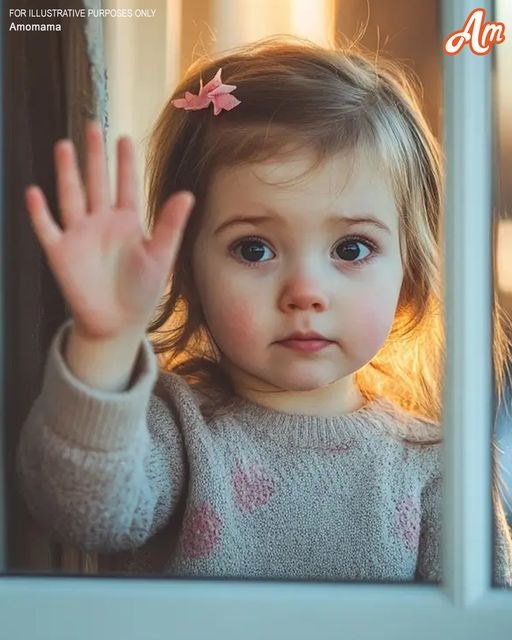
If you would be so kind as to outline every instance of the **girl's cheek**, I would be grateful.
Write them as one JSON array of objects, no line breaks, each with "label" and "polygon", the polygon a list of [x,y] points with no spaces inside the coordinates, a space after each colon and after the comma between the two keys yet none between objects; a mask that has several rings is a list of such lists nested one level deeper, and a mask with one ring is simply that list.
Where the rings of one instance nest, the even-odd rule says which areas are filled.
[{"label": "girl's cheek", "polygon": [[214,329],[222,342],[229,341],[230,349],[246,348],[258,341],[258,333],[257,329],[258,317],[258,310],[248,301],[233,300],[231,301],[223,299],[223,305],[218,307],[213,320]]},{"label": "girl's cheek", "polygon": [[353,329],[349,331],[353,340],[360,344],[364,351],[367,352],[369,358],[373,357],[384,343],[388,335],[392,325],[395,313],[395,306],[390,304],[385,298],[385,296],[380,297],[376,296],[375,300],[368,302],[357,309],[357,317],[353,317],[350,323]]}]

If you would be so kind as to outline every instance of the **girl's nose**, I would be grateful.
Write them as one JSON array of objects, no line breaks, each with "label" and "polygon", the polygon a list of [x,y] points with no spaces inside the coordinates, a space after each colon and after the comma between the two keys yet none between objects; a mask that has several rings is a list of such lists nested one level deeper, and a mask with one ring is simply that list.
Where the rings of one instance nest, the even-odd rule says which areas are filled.
[{"label": "girl's nose", "polygon": [[295,278],[294,280],[286,284],[281,293],[279,307],[284,312],[288,312],[294,310],[303,310],[322,311],[327,309],[328,305],[328,299],[323,287],[319,284],[318,280],[313,279]]}]

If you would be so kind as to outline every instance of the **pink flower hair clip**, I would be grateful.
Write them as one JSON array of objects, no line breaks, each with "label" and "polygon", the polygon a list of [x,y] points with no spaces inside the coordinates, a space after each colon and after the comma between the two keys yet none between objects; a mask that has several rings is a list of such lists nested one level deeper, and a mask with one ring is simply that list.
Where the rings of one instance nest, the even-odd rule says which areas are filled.
[{"label": "pink flower hair clip", "polygon": [[200,88],[198,96],[188,91],[185,92],[185,97],[176,99],[171,101],[173,106],[187,110],[197,110],[207,108],[211,102],[213,103],[215,116],[219,114],[222,109],[229,111],[242,102],[235,97],[229,94],[237,87],[233,85],[222,84],[221,75],[222,68],[219,68],[215,76],[203,87],[202,78],[200,78]]}]

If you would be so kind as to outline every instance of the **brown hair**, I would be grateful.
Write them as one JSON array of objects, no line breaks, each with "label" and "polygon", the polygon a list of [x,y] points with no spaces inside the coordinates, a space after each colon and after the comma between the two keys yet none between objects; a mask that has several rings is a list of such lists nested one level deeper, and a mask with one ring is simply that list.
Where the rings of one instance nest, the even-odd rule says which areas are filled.
[{"label": "brown hair", "polygon": [[[406,410],[438,424],[441,420],[442,374],[444,367],[444,337],[442,300],[441,211],[443,196],[442,151],[423,117],[416,94],[414,77],[394,62],[352,46],[326,49],[309,41],[291,36],[273,36],[211,58],[200,58],[189,69],[162,111],[150,136],[147,168],[148,188],[148,229],[152,228],[161,206],[171,193],[184,189],[194,192],[197,201],[188,223],[169,287],[148,330],[156,353],[165,355],[161,365],[180,374],[203,390],[214,389],[213,411],[221,411],[233,391],[217,360],[219,355],[203,317],[192,275],[192,248],[204,211],[209,186],[216,169],[278,156],[290,148],[312,150],[318,160],[312,169],[334,154],[366,146],[375,152],[390,176],[400,220],[401,245],[405,248],[404,277],[394,322],[386,342],[372,360],[354,375],[364,398],[384,396]],[[239,106],[214,118],[211,107],[197,112],[174,108],[170,100],[198,91],[201,77],[206,84],[221,66],[223,83],[237,85],[234,95],[242,101]],[[503,385],[503,375],[508,347],[495,298],[495,368],[499,390]]]}]

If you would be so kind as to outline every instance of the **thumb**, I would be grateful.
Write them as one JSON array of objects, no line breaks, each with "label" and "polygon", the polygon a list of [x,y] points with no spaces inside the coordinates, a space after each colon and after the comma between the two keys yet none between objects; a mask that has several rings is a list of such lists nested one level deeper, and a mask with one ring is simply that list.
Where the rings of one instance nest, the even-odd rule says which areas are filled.
[{"label": "thumb", "polygon": [[169,263],[173,262],[178,252],[181,242],[186,224],[192,209],[195,202],[195,197],[190,191],[182,191],[172,195],[163,206],[154,229],[152,237],[146,240],[146,246],[147,250],[157,262],[165,262]]}]

